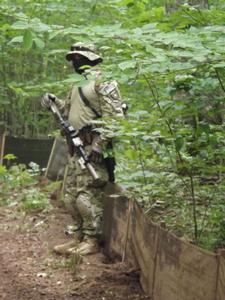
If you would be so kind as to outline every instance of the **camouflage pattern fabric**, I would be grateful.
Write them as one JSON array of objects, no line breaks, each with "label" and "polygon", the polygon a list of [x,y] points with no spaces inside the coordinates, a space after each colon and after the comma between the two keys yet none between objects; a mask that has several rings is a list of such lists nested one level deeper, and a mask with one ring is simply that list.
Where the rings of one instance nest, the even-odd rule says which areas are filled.
[{"label": "camouflage pattern fabric", "polygon": [[[68,170],[65,189],[65,202],[76,223],[77,227],[81,229],[84,235],[87,235],[99,237],[101,234],[101,230],[103,203],[103,188],[108,181],[108,175],[106,167],[104,163],[92,163],[92,164],[100,178],[97,182],[91,176],[87,170],[82,170],[78,162],[79,157],[75,154],[72,158],[69,159]],[[111,117],[109,118],[123,117],[122,102],[118,87],[116,81],[108,83],[101,82],[99,73],[97,71],[96,80],[87,81],[87,84],[82,87],[83,92],[88,99],[92,107],[103,117]],[[90,108],[85,105],[78,92],[78,87],[74,86],[66,101],[56,99],[55,103],[68,120],[70,124],[78,130],[83,130],[87,125],[91,125],[96,116]],[[102,134],[92,138],[90,144],[85,147],[86,152],[90,154],[92,150],[101,153],[109,141],[109,139]],[[88,136],[81,138],[84,141]]]},{"label": "camouflage pattern fabric", "polygon": [[102,222],[103,200],[103,188],[106,184],[108,180],[108,175],[104,164],[92,164],[101,179],[95,181],[87,170],[82,170],[78,162],[78,158],[75,154],[75,156],[69,159],[68,172],[67,176],[66,185],[65,202],[67,207],[74,218],[75,223],[78,229],[80,229],[83,235],[86,235],[98,237],[102,234]]}]

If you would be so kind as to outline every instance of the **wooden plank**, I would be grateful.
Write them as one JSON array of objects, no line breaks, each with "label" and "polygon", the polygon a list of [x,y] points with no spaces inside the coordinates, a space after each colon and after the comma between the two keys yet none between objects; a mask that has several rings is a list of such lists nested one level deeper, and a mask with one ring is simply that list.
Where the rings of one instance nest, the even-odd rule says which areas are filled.
[{"label": "wooden plank", "polygon": [[216,294],[217,274],[218,262],[216,254],[204,250],[198,247],[183,241],[174,235],[160,228],[159,229],[159,243],[157,257],[157,264],[155,277],[154,294],[153,300],[211,300],[216,299],[215,292]]}]

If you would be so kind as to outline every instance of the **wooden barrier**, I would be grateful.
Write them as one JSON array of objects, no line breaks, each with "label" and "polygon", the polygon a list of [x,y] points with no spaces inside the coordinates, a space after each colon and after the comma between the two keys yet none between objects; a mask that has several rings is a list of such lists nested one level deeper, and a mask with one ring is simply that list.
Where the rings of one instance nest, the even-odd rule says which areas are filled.
[{"label": "wooden barrier", "polygon": [[16,157],[15,163],[22,164],[28,165],[31,162],[35,162],[42,168],[46,167],[53,142],[53,139],[34,139],[22,138],[4,135],[0,136],[0,145],[1,163],[5,164],[4,156],[7,154],[14,154]]},{"label": "wooden barrier", "polygon": [[[30,162],[34,162],[38,164],[41,168],[46,168],[45,175],[50,179],[55,180],[62,179],[64,175],[65,167],[67,163],[67,146],[65,140],[59,137],[54,139],[35,139],[21,138],[3,135],[0,135],[0,164],[7,164],[7,166],[15,163],[20,164],[24,164],[28,166]],[[13,154],[16,156],[16,160],[11,162],[7,162],[3,157],[7,154]]]},{"label": "wooden barrier", "polygon": [[[111,187],[111,196],[106,197],[104,213],[104,226],[105,250],[108,255],[115,255],[123,257],[125,248],[127,249],[126,254],[126,259],[132,263],[135,267],[139,267],[141,276],[140,281],[145,292],[150,296],[152,300],[225,300],[225,251],[221,251],[217,254],[206,251],[198,247],[184,241],[157,225],[151,222],[137,203],[117,194],[117,192],[113,192]],[[127,230],[128,219],[130,218],[129,230]]]},{"label": "wooden barrier", "polygon": [[45,173],[45,176],[52,180],[60,180],[64,178],[67,163],[68,153],[68,148],[65,139],[64,139],[60,137],[55,138],[50,154],[47,166]]}]

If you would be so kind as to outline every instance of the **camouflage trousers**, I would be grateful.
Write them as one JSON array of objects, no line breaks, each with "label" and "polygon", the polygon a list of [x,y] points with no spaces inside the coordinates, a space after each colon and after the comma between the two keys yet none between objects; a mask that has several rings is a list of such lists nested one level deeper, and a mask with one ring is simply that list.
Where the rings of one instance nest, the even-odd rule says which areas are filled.
[{"label": "camouflage trousers", "polygon": [[65,194],[64,198],[65,204],[74,219],[75,225],[80,230],[83,235],[86,235],[98,237],[101,236],[102,230],[103,199],[103,190],[108,180],[108,176],[106,168],[104,164],[98,164],[92,163],[92,164],[100,178],[98,181],[94,180],[90,174],[87,169],[82,170],[78,161],[79,158],[75,155],[69,158],[66,182],[65,185]]}]

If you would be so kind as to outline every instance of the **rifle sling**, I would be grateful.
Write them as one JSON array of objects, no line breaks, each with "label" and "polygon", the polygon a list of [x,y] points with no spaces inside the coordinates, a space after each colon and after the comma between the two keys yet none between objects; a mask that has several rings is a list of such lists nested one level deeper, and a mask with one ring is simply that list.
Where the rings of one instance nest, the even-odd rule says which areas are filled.
[{"label": "rifle sling", "polygon": [[91,106],[90,102],[84,94],[82,88],[80,87],[78,87],[78,90],[80,97],[85,105],[90,108],[97,118],[100,118],[101,116],[96,110],[95,108]]}]

